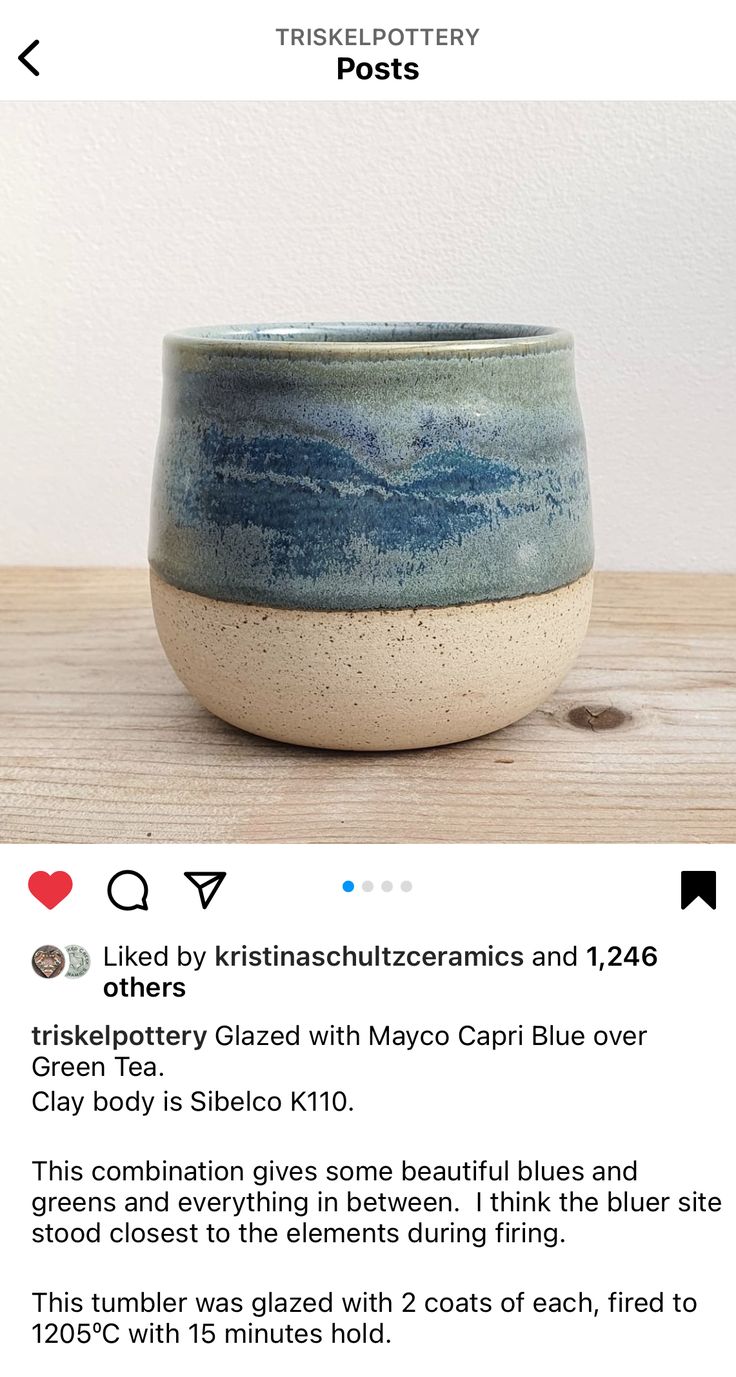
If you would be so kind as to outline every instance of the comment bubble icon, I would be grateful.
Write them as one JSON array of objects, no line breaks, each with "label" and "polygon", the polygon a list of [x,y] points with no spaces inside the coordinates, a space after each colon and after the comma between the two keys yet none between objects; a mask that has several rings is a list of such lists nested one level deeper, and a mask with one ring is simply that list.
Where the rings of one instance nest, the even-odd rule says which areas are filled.
[{"label": "comment bubble icon", "polygon": [[124,911],[142,910],[147,911],[148,883],[144,876],[135,870],[121,870],[112,876],[108,883],[107,890],[109,900],[117,908]]}]

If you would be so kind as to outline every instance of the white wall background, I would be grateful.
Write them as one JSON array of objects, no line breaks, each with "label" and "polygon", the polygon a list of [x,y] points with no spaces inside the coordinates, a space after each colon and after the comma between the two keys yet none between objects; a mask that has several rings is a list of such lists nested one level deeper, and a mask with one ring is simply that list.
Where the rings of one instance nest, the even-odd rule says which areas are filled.
[{"label": "white wall background", "polygon": [[507,320],[568,325],[576,335],[579,388],[588,437],[600,567],[653,569],[736,568],[734,339],[736,335],[736,104],[340,104],[299,103],[0,104],[5,211],[0,239],[2,504],[1,562],[140,564],[145,559],[150,474],[158,420],[161,335],[179,325],[240,321],[366,318]]}]

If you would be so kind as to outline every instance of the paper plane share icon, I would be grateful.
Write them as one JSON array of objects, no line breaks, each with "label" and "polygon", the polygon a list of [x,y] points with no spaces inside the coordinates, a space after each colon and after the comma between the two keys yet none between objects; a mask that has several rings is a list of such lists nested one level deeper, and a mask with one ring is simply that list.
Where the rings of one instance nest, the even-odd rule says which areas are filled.
[{"label": "paper plane share icon", "polygon": [[184,872],[185,876],[196,888],[198,892],[202,909],[206,909],[214,897],[226,876],[226,872]]}]

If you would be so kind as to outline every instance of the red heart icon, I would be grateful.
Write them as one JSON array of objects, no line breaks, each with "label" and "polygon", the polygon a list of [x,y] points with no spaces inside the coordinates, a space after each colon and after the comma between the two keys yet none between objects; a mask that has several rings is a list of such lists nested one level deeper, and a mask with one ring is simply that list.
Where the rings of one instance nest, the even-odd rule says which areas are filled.
[{"label": "red heart icon", "polygon": [[32,895],[49,909],[55,908],[70,892],[72,888],[72,880],[69,874],[63,871],[57,871],[51,874],[41,871],[32,873],[28,881],[28,887]]}]

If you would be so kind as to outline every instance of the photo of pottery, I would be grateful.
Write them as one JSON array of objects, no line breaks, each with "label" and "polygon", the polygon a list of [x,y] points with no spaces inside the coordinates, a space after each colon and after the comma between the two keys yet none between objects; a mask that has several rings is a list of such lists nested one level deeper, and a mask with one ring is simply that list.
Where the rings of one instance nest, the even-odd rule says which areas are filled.
[{"label": "photo of pottery", "polygon": [[[399,101],[356,77],[328,99],[0,102],[11,215],[0,233],[3,483],[0,565],[0,829],[10,841],[242,844],[705,843],[736,840],[736,489],[733,355],[736,106],[726,101],[426,99],[419,79]],[[278,58],[307,64],[326,55],[297,47]],[[448,47],[436,60],[477,61]]]},{"label": "photo of pottery", "polygon": [[592,533],[584,438],[574,379],[572,338],[562,329],[507,325],[380,323],[191,330],[166,337],[164,406],[153,495],[150,558],[153,603],[162,644],[182,681],[208,709],[244,730],[303,745],[356,750],[390,750],[444,744],[496,730],[530,711],[558,685],[585,635],[592,595]]}]

